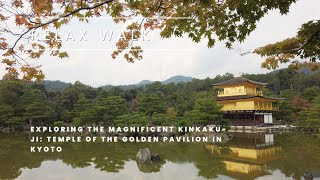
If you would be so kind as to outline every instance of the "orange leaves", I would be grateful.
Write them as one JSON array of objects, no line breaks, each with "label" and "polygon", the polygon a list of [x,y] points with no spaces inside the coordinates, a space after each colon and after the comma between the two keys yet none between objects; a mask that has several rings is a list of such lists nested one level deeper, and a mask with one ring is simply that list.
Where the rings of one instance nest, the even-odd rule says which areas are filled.
[{"label": "orange leaves", "polygon": [[279,63],[275,56],[270,56],[272,57],[268,57],[263,63],[262,61],[261,67],[264,68],[265,68],[269,70],[271,69],[275,69],[279,67]]},{"label": "orange leaves", "polygon": [[35,80],[40,81],[44,79],[45,77],[41,69],[40,68],[41,66],[32,67],[28,65],[24,65],[26,66],[22,66],[20,69],[23,74],[23,79],[29,81],[31,81],[35,79]]},{"label": "orange leaves", "polygon": [[117,50],[113,52],[111,56],[114,60],[119,54],[120,52],[121,54],[122,50]]},{"label": "orange leaves", "polygon": [[34,59],[36,58],[40,58],[41,54],[42,56],[45,51],[45,47],[43,45],[35,43],[33,43],[31,44],[32,48],[33,49],[28,50],[29,57]]},{"label": "orange leaves", "polygon": [[317,63],[320,58],[320,53],[319,49],[320,41],[318,37],[320,33],[319,26],[320,28],[320,20],[313,20],[315,21],[310,21],[302,25],[298,32],[296,36],[289,38],[283,40],[275,43],[266,45],[255,49],[254,53],[258,54],[262,57],[267,57],[264,63],[263,61],[262,67],[265,67],[269,69],[273,69],[278,68],[278,63],[286,63],[291,61],[291,68],[297,69],[303,66],[305,62],[297,61],[296,62],[295,58],[304,59],[310,62],[310,69],[315,70],[319,68]]},{"label": "orange leaves", "polygon": [[4,76],[4,79],[13,80],[19,79],[18,78],[19,73],[17,71],[14,67],[8,67],[6,68],[7,72]]},{"label": "orange leaves", "polygon": [[24,45],[22,44],[17,48],[22,52],[24,49]]},{"label": "orange leaves", "polygon": [[160,29],[166,24],[162,21],[160,21],[156,18],[149,18],[144,24],[144,26],[143,24],[145,30],[148,29],[153,30],[158,29]]},{"label": "orange leaves", "polygon": [[8,48],[8,43],[7,43],[3,40],[2,42],[0,39],[0,49],[4,50]]},{"label": "orange leaves", "polygon": [[[30,81],[37,80],[35,81],[40,81],[44,79],[45,77],[45,76],[40,68],[42,67],[40,66],[33,67],[29,65],[25,65],[20,68],[20,71],[23,75],[23,80]],[[6,68],[7,73],[4,75],[4,79],[10,80],[14,80],[19,79],[20,74],[18,70],[14,67],[12,66],[10,66]]]},{"label": "orange leaves", "polygon": [[12,6],[18,8],[22,8],[23,6],[23,2],[20,0],[15,0],[12,2]]},{"label": "orange leaves", "polygon": [[8,65],[8,66],[12,66],[17,63],[16,62],[15,60],[11,60],[6,58],[2,60],[2,63]]},{"label": "orange leaves", "polygon": [[30,24],[26,17],[21,15],[16,15],[15,18],[15,22],[18,26],[22,25],[29,26]]},{"label": "orange leaves", "polygon": [[52,32],[49,32],[47,36],[46,37],[45,43],[49,45],[49,49],[50,47],[51,49],[56,47],[56,48],[60,49],[62,45],[61,43],[60,36],[59,36],[56,34]]},{"label": "orange leaves", "polygon": [[6,50],[4,54],[1,55],[4,56],[7,57],[5,56],[10,56],[14,54],[13,50],[10,48]]},{"label": "orange leaves", "polygon": [[316,71],[320,69],[320,65],[319,63],[315,63],[308,61],[301,62],[299,61],[294,61],[289,65],[289,69],[290,68],[296,71],[302,68],[303,67],[305,67],[311,70],[312,71]]},{"label": "orange leaves", "polygon": [[296,108],[302,110],[300,109],[305,109],[309,107],[310,106],[308,102],[307,101],[303,99],[298,97],[294,97],[294,100],[293,98],[292,103]]},{"label": "orange leaves", "polygon": [[[124,58],[129,62],[133,63],[135,60],[139,60],[142,59],[141,52],[142,54],[142,50],[140,46],[132,46],[133,42],[133,41],[137,40],[141,37],[141,33],[140,31],[141,27],[140,26],[137,22],[134,22],[127,26],[127,30],[123,32],[122,33],[117,43],[116,44],[117,50],[112,53],[111,57],[114,59],[121,53],[127,50],[128,50],[128,52],[124,54]],[[131,47],[131,49],[129,50],[130,45]]]},{"label": "orange leaves", "polygon": [[140,46],[135,46],[131,47],[131,49],[128,54],[124,54],[126,55],[124,56],[128,62],[134,62],[134,60],[140,60],[142,59],[142,55],[141,54],[143,51]]},{"label": "orange leaves", "polygon": [[[22,78],[29,81],[34,80],[41,80],[45,78],[39,66],[35,67],[30,66],[28,61],[32,59],[38,59],[44,54],[46,50],[49,51],[50,55],[62,58],[68,58],[69,56],[66,51],[60,51],[62,45],[60,37],[55,33],[46,31],[46,39],[38,41],[35,43],[21,43],[22,40],[27,39],[27,34],[34,30],[37,30],[41,28],[44,30],[53,25],[57,29],[64,25],[68,24],[71,18],[77,18],[80,20],[85,21],[89,18],[96,16],[100,16],[106,10],[107,6],[113,6],[113,12],[119,12],[112,15],[116,16],[120,16],[123,11],[124,13],[123,2],[115,1],[115,4],[110,0],[78,1],[52,0],[28,0],[31,6],[27,11],[24,7],[25,0],[8,0],[12,3],[4,3],[0,0],[0,7],[7,6],[3,9],[9,9],[13,11],[9,13],[15,15],[6,17],[8,13],[4,13],[0,12],[0,21],[15,21],[15,27],[18,27],[23,32],[16,32],[14,28],[11,29],[3,27],[3,32],[0,36],[0,51],[2,58],[1,63],[7,66],[6,69],[7,73],[5,78],[12,79]],[[8,35],[13,36],[13,46],[11,40],[9,46],[8,40],[4,38]],[[125,42],[120,42],[119,47],[128,46],[128,44],[123,44]],[[126,34],[125,37],[127,37],[131,34]]]},{"label": "orange leaves", "polygon": [[4,21],[8,19],[9,18],[1,14],[0,15],[0,21]]},{"label": "orange leaves", "polygon": [[52,50],[50,54],[52,56],[57,56],[62,59],[64,58],[68,58],[69,56],[67,52],[65,51],[60,52],[60,50]]},{"label": "orange leaves", "polygon": [[284,53],[276,55],[268,56],[265,60],[261,65],[262,68],[267,68],[268,70],[273,69],[277,69],[279,67],[279,63],[286,63],[290,61],[290,59],[294,58],[295,56],[293,54],[287,53]]},{"label": "orange leaves", "polygon": [[52,4],[52,0],[32,0],[30,1],[32,5],[32,9],[34,13],[34,14],[39,15],[47,15],[51,13],[53,9]]}]

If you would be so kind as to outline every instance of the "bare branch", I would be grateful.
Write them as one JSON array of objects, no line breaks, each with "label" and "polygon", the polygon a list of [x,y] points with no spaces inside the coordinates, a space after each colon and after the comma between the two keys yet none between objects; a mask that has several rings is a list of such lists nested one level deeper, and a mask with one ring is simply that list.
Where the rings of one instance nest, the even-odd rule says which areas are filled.
[{"label": "bare branch", "polygon": [[254,53],[250,50],[245,52],[241,51],[243,50],[232,48],[234,47],[229,48],[233,50],[236,52],[241,56],[245,56],[246,55]]}]

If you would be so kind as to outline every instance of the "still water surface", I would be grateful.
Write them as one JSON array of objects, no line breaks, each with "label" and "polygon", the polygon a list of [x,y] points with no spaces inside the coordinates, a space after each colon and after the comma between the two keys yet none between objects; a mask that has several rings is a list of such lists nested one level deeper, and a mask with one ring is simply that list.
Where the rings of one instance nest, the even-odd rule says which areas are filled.
[{"label": "still water surface", "polygon": [[[68,180],[79,179],[87,180],[102,179],[138,179],[156,179],[160,180],[167,179],[182,180],[213,179],[280,179],[304,179],[303,175],[306,172],[312,173],[314,179],[320,179],[320,137],[314,135],[294,134],[290,133],[284,134],[245,134],[239,133],[234,135],[233,139],[224,144],[180,143],[76,143],[61,144],[63,149],[61,153],[30,153],[30,146],[28,134],[0,134],[0,179],[16,179],[39,180],[50,179],[57,180],[64,179]],[[135,160],[135,156],[139,149],[147,146],[151,151],[160,155],[162,161],[149,165],[138,165]]]}]

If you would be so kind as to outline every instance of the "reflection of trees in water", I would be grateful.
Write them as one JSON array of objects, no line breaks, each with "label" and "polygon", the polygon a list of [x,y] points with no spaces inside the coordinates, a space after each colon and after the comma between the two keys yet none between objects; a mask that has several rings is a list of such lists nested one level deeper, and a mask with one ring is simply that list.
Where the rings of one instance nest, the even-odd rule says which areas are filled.
[{"label": "reflection of trees in water", "polygon": [[319,177],[320,169],[320,139],[319,137],[301,134],[281,134],[283,135],[278,135],[276,141],[281,144],[282,150],[280,154],[281,159],[278,161],[274,161],[267,164],[267,167],[272,170],[278,169],[288,177],[292,177],[295,179],[300,179],[306,171],[309,171],[318,173],[317,177]]},{"label": "reflection of trees in water", "polygon": [[193,163],[198,170],[199,170],[198,175],[207,178],[213,178],[217,176],[220,171],[224,170],[224,164],[219,160],[213,156],[209,153],[207,151],[204,144],[190,143],[178,143],[172,144],[159,143],[151,145],[150,148],[152,152],[159,152],[160,156],[161,157],[165,158],[165,160],[173,162],[186,162]]},{"label": "reflection of trees in water", "polygon": [[30,153],[28,135],[15,135],[13,134],[9,136],[7,135],[1,135],[0,138],[0,179],[14,179],[18,177],[22,172],[21,168],[27,168],[31,169],[33,168],[37,168],[41,166],[42,161],[51,159],[43,154],[34,154]]},{"label": "reflection of trees in water", "polygon": [[156,162],[152,162],[152,164],[142,164],[137,162],[137,166],[139,170],[140,171],[146,173],[148,173],[159,172],[162,167],[166,162],[166,161],[161,159],[161,160]]},{"label": "reflection of trees in water", "polygon": [[[225,170],[224,163],[218,158],[209,153],[203,144],[189,143],[97,143],[67,143],[62,145],[63,149],[62,153],[29,153],[30,144],[27,135],[0,135],[0,179],[13,179],[18,177],[21,173],[23,168],[27,168],[31,169],[40,167],[42,162],[48,160],[56,160],[60,159],[66,164],[74,168],[84,168],[92,165],[97,169],[108,172],[118,172],[123,169],[126,162],[131,160],[135,160],[136,153],[142,148],[148,147],[152,153],[160,154],[161,160],[150,165],[141,165],[137,166],[141,172],[147,173],[158,172],[168,161],[176,163],[192,163],[199,170],[198,175],[207,178],[215,178],[218,174],[222,174]],[[267,168],[272,170],[279,169],[286,175],[299,179],[303,174],[305,170],[320,170],[320,143],[319,138],[313,138],[309,136],[297,135],[278,135],[276,141],[281,145],[282,150],[280,155],[281,159],[267,163]],[[228,153],[228,148],[226,145],[223,149]]]},{"label": "reflection of trees in water", "polygon": [[[42,162],[48,160],[56,160],[61,159],[66,164],[74,168],[84,168],[92,165],[97,169],[108,172],[118,172],[124,168],[126,161],[135,160],[135,156],[139,149],[147,147],[150,148],[151,152],[160,154],[161,160],[150,165],[139,165],[138,167],[140,171],[145,173],[158,172],[167,161],[178,162],[186,162],[193,163],[199,170],[199,175],[208,178],[215,177],[222,168],[222,164],[218,160],[213,158],[210,154],[206,152],[204,145],[200,144],[186,143],[129,143],[70,143],[62,144],[63,150],[61,153],[30,153],[30,143],[26,135],[9,135],[6,137],[1,137],[0,143],[1,145],[0,151],[1,155],[0,160],[0,179],[13,179],[18,177],[22,172],[21,168],[28,168],[30,169],[40,167]],[[45,146],[46,142],[41,144]]]}]

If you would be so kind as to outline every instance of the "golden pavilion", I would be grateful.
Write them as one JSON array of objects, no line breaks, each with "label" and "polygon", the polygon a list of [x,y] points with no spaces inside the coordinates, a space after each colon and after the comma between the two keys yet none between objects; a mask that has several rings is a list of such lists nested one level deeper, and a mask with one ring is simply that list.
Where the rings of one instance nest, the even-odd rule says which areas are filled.
[{"label": "golden pavilion", "polygon": [[267,164],[278,159],[279,159],[279,154],[281,151],[281,147],[274,144],[274,134],[256,134],[240,133],[235,135],[233,139],[229,141],[223,146],[212,144],[206,145],[206,149],[210,151],[212,155],[219,158],[224,163],[226,170],[223,174],[230,177],[237,179],[255,179],[258,177],[262,177],[271,174],[267,169]]},{"label": "golden pavilion", "polygon": [[279,111],[278,107],[274,107],[272,103],[282,100],[281,98],[265,97],[262,92],[261,89],[265,87],[267,83],[258,82],[242,77],[236,77],[236,78],[220,83],[212,84],[214,87],[223,89],[223,91],[218,91],[218,95],[216,99],[218,104],[222,106],[222,111],[224,111],[224,114],[227,119],[231,120],[231,124],[236,125],[249,125],[268,124],[273,123],[272,112],[275,111]]}]

